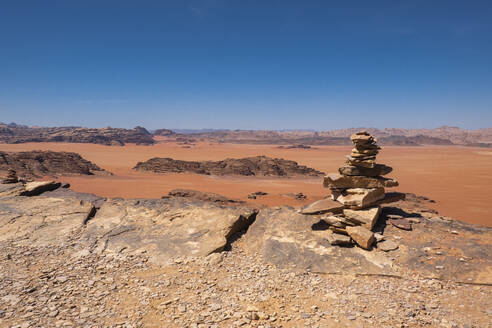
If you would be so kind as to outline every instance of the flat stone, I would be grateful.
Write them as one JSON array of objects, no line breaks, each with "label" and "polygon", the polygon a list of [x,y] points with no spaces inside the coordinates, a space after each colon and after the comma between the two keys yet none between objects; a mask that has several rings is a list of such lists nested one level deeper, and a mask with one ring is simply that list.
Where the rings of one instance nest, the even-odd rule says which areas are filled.
[{"label": "flat stone", "polygon": [[328,188],[335,189],[360,188],[374,188],[391,187],[395,187],[399,185],[397,181],[393,179],[386,178],[379,176],[372,177],[358,176],[350,176],[342,175],[335,173],[330,173],[324,177],[324,181],[323,185]]},{"label": "flat stone", "polygon": [[344,207],[344,206],[330,198],[326,198],[312,203],[307,206],[300,211],[300,213],[305,214],[311,214],[326,213],[330,212],[335,214],[337,213],[341,213]]},{"label": "flat stone", "polygon": [[405,230],[412,230],[412,225],[410,221],[406,219],[402,218],[404,219],[389,219],[388,221],[394,226],[400,229]]},{"label": "flat stone", "polygon": [[395,250],[398,248],[398,245],[394,242],[391,240],[385,240],[381,242],[380,241],[377,245],[377,248],[385,252]]},{"label": "flat stone", "polygon": [[334,199],[342,204],[346,206],[354,206],[363,208],[371,205],[375,203],[376,201],[384,199],[385,195],[384,188],[374,188],[370,189],[362,188],[352,188],[344,190],[343,194],[339,194],[333,191],[332,191]]},{"label": "flat stone", "polygon": [[323,217],[322,219],[328,224],[339,228],[346,228],[344,227],[348,225],[352,226],[359,225],[351,221],[344,217],[330,216],[327,217]]},{"label": "flat stone", "polygon": [[346,230],[350,237],[362,248],[367,250],[370,249],[372,244],[374,243],[375,239],[373,232],[361,226],[358,226],[354,227],[346,227]]},{"label": "flat stone", "polygon": [[87,227],[81,239],[89,245],[95,245],[95,252],[104,252],[117,253],[123,250],[130,252],[145,250],[150,262],[160,265],[165,264],[172,258],[189,256],[198,257],[204,257],[215,252],[221,252],[226,246],[230,238],[236,233],[248,227],[254,221],[257,211],[248,207],[222,206],[214,203],[170,198],[166,199],[128,200],[112,199],[105,202],[92,219],[87,222]]},{"label": "flat stone", "polygon": [[351,166],[355,166],[367,168],[374,168],[376,164],[374,159],[358,159],[350,157],[347,157],[346,165]]},{"label": "flat stone", "polygon": [[360,210],[344,209],[343,212],[344,216],[350,221],[356,222],[356,223],[360,224],[371,231],[378,219],[382,209],[378,206],[370,208]]},{"label": "flat stone", "polygon": [[340,174],[344,175],[355,176],[371,176],[371,177],[384,175],[389,174],[392,170],[392,168],[383,164],[377,164],[372,168],[367,168],[358,166],[354,166],[346,165],[339,168],[339,170]]},{"label": "flat stone", "polygon": [[357,143],[370,143],[374,141],[374,139],[371,135],[367,134],[359,134],[355,133],[357,134],[352,134],[350,138],[352,142]]},{"label": "flat stone", "polygon": [[35,181],[33,182],[29,182],[25,184],[25,190],[19,195],[24,196],[35,196],[47,191],[51,191],[57,189],[61,186],[61,182],[49,181]]},{"label": "flat stone", "polygon": [[4,241],[10,239],[20,239],[19,243],[29,245],[33,247],[57,245],[62,245],[68,241],[72,233],[83,226],[83,224],[94,210],[93,205],[88,202],[72,198],[38,197],[7,197],[0,200],[0,241]]},{"label": "flat stone", "polygon": [[351,154],[356,157],[358,157],[354,155],[372,156],[376,156],[379,152],[379,150],[380,148],[376,146],[377,147],[375,147],[371,149],[367,149],[353,148]]},{"label": "flat stone", "polygon": [[351,238],[348,236],[343,234],[335,233],[331,233],[326,237],[330,244],[333,245],[351,245],[352,243]]}]

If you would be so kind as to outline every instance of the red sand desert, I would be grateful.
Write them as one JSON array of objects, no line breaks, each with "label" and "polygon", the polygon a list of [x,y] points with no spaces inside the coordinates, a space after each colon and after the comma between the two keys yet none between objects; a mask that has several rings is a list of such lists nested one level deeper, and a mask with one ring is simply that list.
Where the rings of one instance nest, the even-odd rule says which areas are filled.
[{"label": "red sand desert", "polygon": [[[218,177],[190,174],[160,174],[137,172],[132,169],[136,163],[154,157],[168,157],[184,160],[220,160],[228,157],[237,158],[261,155],[289,159],[325,172],[337,172],[337,168],[343,163],[345,155],[350,152],[351,147],[333,146],[317,146],[313,149],[279,149],[277,145],[253,145],[221,144],[202,142],[188,148],[173,142],[161,142],[152,146],[127,145],[123,147],[113,147],[89,144],[45,143],[11,144],[1,144],[0,150],[7,151],[46,150],[77,152],[88,160],[113,173],[115,176],[62,177],[63,181],[69,182],[76,191],[93,193],[108,197],[141,198],[158,198],[177,188],[185,188],[218,193],[233,198],[241,199],[260,204],[299,206],[324,197],[329,194],[328,190],[322,187],[322,178],[268,178],[246,177]],[[425,196],[436,201],[435,207],[440,214],[473,223],[492,226],[492,195],[488,187],[492,184],[492,150],[478,148],[439,146],[424,146],[420,147],[384,147],[378,157],[378,161],[392,166],[394,170],[389,176],[397,179],[401,185],[394,190]],[[300,202],[284,194],[301,192],[308,196],[307,200]],[[264,191],[269,195],[253,200],[248,200],[246,195],[256,191]]]}]

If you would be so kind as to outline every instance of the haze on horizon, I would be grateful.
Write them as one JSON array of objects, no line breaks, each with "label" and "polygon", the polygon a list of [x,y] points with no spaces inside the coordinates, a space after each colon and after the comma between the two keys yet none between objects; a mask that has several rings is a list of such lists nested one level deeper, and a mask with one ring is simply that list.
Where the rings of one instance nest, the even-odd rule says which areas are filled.
[{"label": "haze on horizon", "polygon": [[90,1],[5,1],[0,4],[0,122],[43,126],[132,127],[188,129],[214,128],[243,129],[301,129],[324,130],[357,127],[435,128],[444,125],[473,129],[492,127],[492,4],[488,1],[354,1],[342,4],[323,1],[227,1],[223,0],[179,1]]}]

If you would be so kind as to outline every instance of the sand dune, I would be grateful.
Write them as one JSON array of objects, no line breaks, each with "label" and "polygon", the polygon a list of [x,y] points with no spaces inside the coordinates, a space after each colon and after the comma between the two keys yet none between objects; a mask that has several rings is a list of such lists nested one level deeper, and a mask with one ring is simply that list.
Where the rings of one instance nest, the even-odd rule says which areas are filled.
[{"label": "sand dune", "polygon": [[[185,188],[218,193],[229,197],[247,200],[247,194],[257,191],[266,191],[269,195],[249,201],[267,205],[289,204],[295,207],[324,197],[330,192],[322,186],[322,178],[286,178],[224,177],[204,176],[192,174],[158,174],[139,172],[132,170],[136,163],[154,157],[168,157],[184,160],[217,160],[262,155],[294,160],[301,164],[326,172],[334,172],[344,162],[344,156],[350,152],[351,147],[339,146],[318,146],[314,149],[280,149],[275,145],[254,145],[220,144],[201,142],[190,148],[174,143],[161,143],[151,146],[127,145],[123,147],[114,147],[90,144],[45,143],[9,144],[0,144],[0,151],[42,150],[69,151],[80,153],[86,159],[115,174],[109,177],[63,177],[63,180],[69,182],[74,190],[94,193],[109,197],[161,197],[176,188]],[[394,171],[389,176],[398,179],[401,185],[396,190],[403,192],[410,192],[426,196],[436,201],[435,207],[441,214],[465,221],[492,226],[492,215],[490,211],[492,197],[488,188],[492,183],[492,156],[478,148],[465,147],[427,146],[425,147],[384,147],[378,157],[378,161],[394,167]],[[300,202],[284,194],[302,192],[308,196],[307,200]]]}]

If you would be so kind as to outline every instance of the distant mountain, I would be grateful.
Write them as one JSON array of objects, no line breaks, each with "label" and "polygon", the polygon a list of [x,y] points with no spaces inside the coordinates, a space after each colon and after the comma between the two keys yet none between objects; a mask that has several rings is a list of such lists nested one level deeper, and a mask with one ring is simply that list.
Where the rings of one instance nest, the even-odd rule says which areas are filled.
[{"label": "distant mountain", "polygon": [[7,124],[0,123],[0,142],[7,143],[45,142],[59,142],[82,143],[90,143],[108,145],[124,145],[125,143],[148,144],[152,144],[155,142],[152,135],[145,128],[136,126],[134,129],[110,128],[112,127],[100,128],[66,127],[30,127],[13,123]]},{"label": "distant mountain", "polygon": [[405,145],[409,146],[426,145],[463,145],[468,146],[491,147],[492,143],[492,128],[473,130],[468,130],[455,127],[444,126],[436,129],[411,129],[389,128],[382,129],[370,128],[355,128],[321,131],[299,130],[217,130],[210,129],[198,130],[175,130],[177,139],[192,138],[195,140],[208,140],[225,143],[280,144],[328,145],[350,145],[349,135],[361,130],[365,130],[377,137],[382,145]]},{"label": "distant mountain", "polygon": [[263,130],[187,129],[158,129],[151,133],[141,126],[133,129],[111,128],[55,127],[30,127],[13,123],[7,124],[0,123],[0,142],[7,143],[46,142],[58,142],[91,143],[109,145],[123,145],[127,143],[132,143],[148,145],[155,143],[154,136],[164,137],[180,142],[212,141],[222,143],[259,144],[298,145],[352,145],[348,137],[357,131],[365,130],[377,137],[381,145],[409,146],[428,145],[457,145],[492,148],[492,128],[473,130],[462,129],[457,127],[444,126],[433,129],[412,129],[390,128],[381,129],[373,128],[355,128],[320,131],[302,130]]}]

